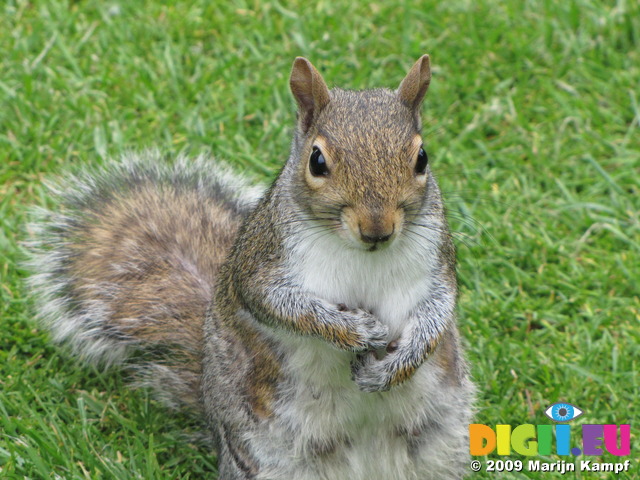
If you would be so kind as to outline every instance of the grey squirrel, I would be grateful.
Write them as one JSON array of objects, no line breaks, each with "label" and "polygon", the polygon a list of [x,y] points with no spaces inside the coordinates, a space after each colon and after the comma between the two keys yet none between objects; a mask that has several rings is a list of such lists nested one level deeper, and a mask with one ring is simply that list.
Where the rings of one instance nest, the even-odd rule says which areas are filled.
[{"label": "grey squirrel", "polygon": [[431,171],[421,133],[420,108],[431,79],[429,57],[425,54],[415,63],[396,91],[381,89],[358,91],[328,89],[321,75],[306,58],[295,59],[289,83],[299,108],[290,156],[275,181],[265,192],[207,158],[166,162],[156,153],[132,154],[100,170],[67,179],[54,194],[60,208],[44,212],[31,228],[37,232],[31,245],[33,273],[31,280],[40,314],[58,341],[67,341],[83,358],[105,364],[124,363],[167,404],[187,410],[205,420],[218,457],[220,480],[461,479],[466,466],[473,389],[461,351],[455,317],[457,291],[454,248],[445,218],[440,191]]}]

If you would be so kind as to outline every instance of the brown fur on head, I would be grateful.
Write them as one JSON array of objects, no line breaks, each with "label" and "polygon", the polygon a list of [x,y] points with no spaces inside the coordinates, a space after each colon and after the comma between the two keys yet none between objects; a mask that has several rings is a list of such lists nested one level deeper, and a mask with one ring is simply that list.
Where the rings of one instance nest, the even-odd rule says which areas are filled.
[{"label": "brown fur on head", "polygon": [[340,236],[358,248],[373,250],[390,244],[401,232],[407,216],[419,209],[424,200],[429,172],[428,167],[421,168],[425,159],[420,131],[420,107],[430,82],[429,56],[424,55],[414,65],[395,92],[385,89],[354,91],[338,89],[329,90],[321,75],[308,60],[298,57],[294,63],[290,83],[292,92],[299,105],[298,121],[299,155],[300,161],[298,174],[304,180],[297,183],[306,190],[302,197],[308,199],[304,206],[311,215],[337,231]]}]

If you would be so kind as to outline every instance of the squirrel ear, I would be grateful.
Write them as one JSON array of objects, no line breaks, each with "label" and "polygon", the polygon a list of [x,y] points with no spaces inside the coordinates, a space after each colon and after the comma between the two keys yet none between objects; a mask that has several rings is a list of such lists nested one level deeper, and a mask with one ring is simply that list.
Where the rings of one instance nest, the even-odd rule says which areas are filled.
[{"label": "squirrel ear", "polygon": [[310,127],[313,120],[317,115],[330,101],[330,94],[325,82],[321,75],[311,63],[310,61],[302,57],[297,57],[294,62],[290,78],[290,87],[299,107],[299,120],[302,130],[306,133]]},{"label": "squirrel ear", "polygon": [[430,62],[429,56],[425,54],[416,62],[401,83],[397,91],[398,95],[403,102],[413,109],[419,108],[429,86],[431,77]]}]

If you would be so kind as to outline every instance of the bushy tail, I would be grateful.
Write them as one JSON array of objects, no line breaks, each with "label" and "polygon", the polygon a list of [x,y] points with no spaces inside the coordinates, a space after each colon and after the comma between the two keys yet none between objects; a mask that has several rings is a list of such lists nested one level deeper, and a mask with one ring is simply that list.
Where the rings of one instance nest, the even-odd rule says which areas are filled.
[{"label": "bushy tail", "polygon": [[35,221],[28,227],[33,238],[28,244],[32,274],[30,280],[40,317],[51,331],[55,340],[67,342],[77,354],[89,361],[105,364],[122,363],[133,368],[139,383],[151,385],[159,397],[171,406],[200,409],[199,385],[203,337],[202,326],[212,296],[218,269],[232,243],[240,220],[253,206],[259,195],[257,189],[248,188],[242,180],[204,158],[189,161],[182,157],[171,164],[152,151],[141,155],[131,155],[98,171],[81,173],[52,187],[54,210],[38,210]]}]

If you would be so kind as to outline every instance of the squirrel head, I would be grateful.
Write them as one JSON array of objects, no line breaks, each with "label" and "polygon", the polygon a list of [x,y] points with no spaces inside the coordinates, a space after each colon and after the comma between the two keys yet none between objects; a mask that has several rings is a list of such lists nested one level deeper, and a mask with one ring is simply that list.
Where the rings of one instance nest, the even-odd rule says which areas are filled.
[{"label": "squirrel head", "polygon": [[296,199],[311,217],[332,229],[356,248],[374,250],[388,246],[400,235],[406,223],[421,210],[425,201],[429,174],[428,159],[421,135],[420,107],[431,78],[429,56],[424,54],[413,66],[396,91],[381,89],[358,91],[335,89],[329,90],[322,76],[306,58],[298,57],[294,62],[289,85],[299,107],[296,133],[293,145],[292,159],[294,163],[293,182],[297,191]]}]

